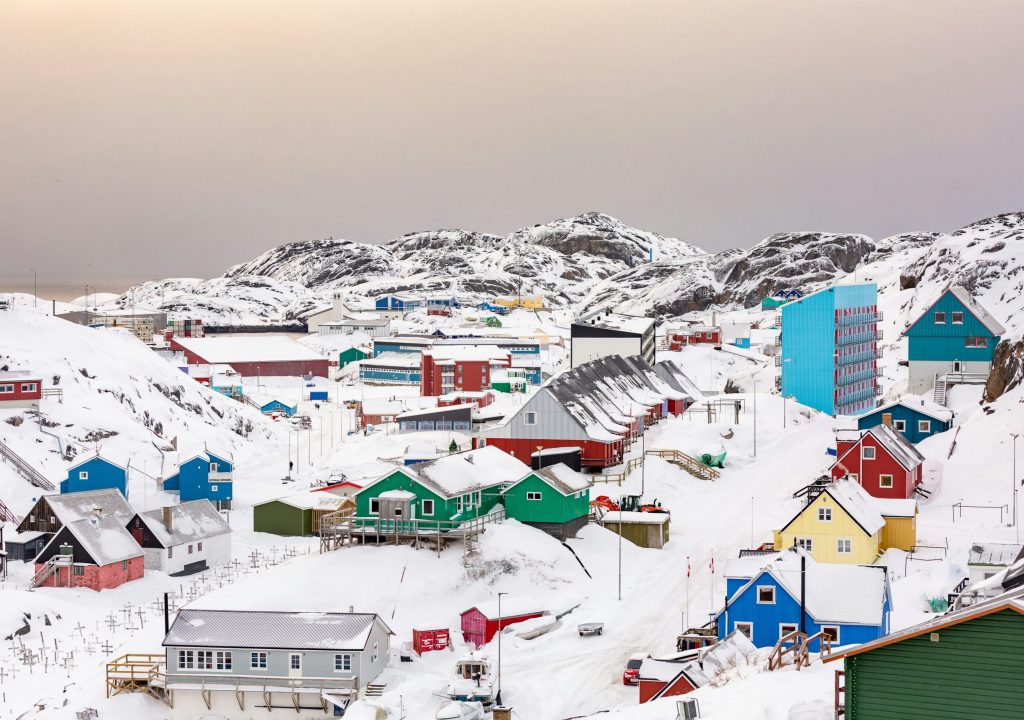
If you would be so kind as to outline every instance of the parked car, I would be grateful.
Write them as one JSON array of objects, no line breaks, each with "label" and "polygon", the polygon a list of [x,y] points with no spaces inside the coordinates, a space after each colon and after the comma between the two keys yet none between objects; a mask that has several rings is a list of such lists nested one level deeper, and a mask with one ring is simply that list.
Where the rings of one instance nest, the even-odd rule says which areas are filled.
[{"label": "parked car", "polygon": [[581,637],[589,635],[603,635],[603,623],[599,622],[591,622],[589,623],[582,623],[577,626],[578,633]]},{"label": "parked car", "polygon": [[630,657],[627,662],[623,674],[623,685],[639,685],[639,670],[644,659],[649,656],[643,654],[635,654]]}]

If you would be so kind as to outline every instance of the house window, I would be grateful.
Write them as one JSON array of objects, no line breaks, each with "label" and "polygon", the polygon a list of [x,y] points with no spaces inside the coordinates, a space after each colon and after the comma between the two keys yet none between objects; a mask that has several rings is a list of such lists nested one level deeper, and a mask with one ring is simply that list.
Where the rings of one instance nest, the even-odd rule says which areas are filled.
[{"label": "house window", "polygon": [[267,662],[268,656],[267,652],[252,652],[251,654],[250,665],[251,669],[263,670],[267,669]]},{"label": "house window", "polygon": [[894,430],[901,432],[905,432],[906,426],[906,420],[894,420]]},{"label": "house window", "polygon": [[73,575],[78,576],[84,576],[85,572],[84,573],[85,569],[84,565],[79,565],[77,564],[73,566]]},{"label": "house window", "polygon": [[797,631],[798,627],[796,624],[784,623],[779,625],[779,640]]},{"label": "house window", "polygon": [[852,540],[848,538],[838,538],[836,542],[836,549],[838,554],[846,555],[852,553]]},{"label": "house window", "polygon": [[983,348],[987,347],[987,337],[965,337],[965,347]]},{"label": "house window", "polygon": [[211,491],[215,493],[218,491],[218,486],[216,485],[211,485]]},{"label": "house window", "polygon": [[351,671],[352,667],[351,658],[351,654],[335,654],[334,659],[334,669],[336,672],[347,671]]},{"label": "house window", "polygon": [[372,658],[372,662],[376,662],[378,658],[378,643],[375,642],[373,648]]},{"label": "house window", "polygon": [[291,653],[289,661],[289,666],[291,670],[301,670],[302,665],[301,654],[295,653]]},{"label": "house window", "polygon": [[196,651],[196,668],[202,670],[209,670],[213,669],[213,658],[214,654],[213,651]]},{"label": "house window", "polygon": [[22,384],[21,388],[22,392],[33,393],[37,391],[37,385],[33,383],[31,384]]},{"label": "house window", "polygon": [[542,497],[542,493],[538,491],[533,491],[531,492],[527,492],[527,500],[534,501],[540,501]]},{"label": "house window", "polygon": [[375,515],[379,513],[379,507],[380,503],[379,498],[372,498],[370,501],[370,513]]},{"label": "house window", "polygon": [[840,628],[836,625],[821,625],[821,631],[823,635],[829,637],[832,645],[838,645],[840,638]]},{"label": "house window", "polygon": [[963,312],[951,312],[951,320],[952,324],[962,325],[964,321],[964,316]]},{"label": "house window", "polygon": [[757,586],[757,604],[775,604],[775,586]]},{"label": "house window", "polygon": [[424,499],[421,504],[421,513],[425,516],[434,516],[434,499]]},{"label": "house window", "polygon": [[198,542],[197,547],[197,551],[201,552],[203,549],[203,542]]},{"label": "house window", "polygon": [[194,549],[193,545],[189,544],[188,546],[188,550],[187,551],[189,555],[193,554]]},{"label": "house window", "polygon": [[123,570],[127,570],[128,568],[128,560],[126,559],[121,561],[121,569]]},{"label": "house window", "polygon": [[868,460],[872,460],[876,458],[875,448],[871,446],[862,446],[862,455],[863,459]]},{"label": "house window", "polygon": [[884,488],[893,488],[893,475],[889,474],[883,474],[879,476],[879,487]]},{"label": "house window", "polygon": [[216,651],[215,656],[215,669],[223,671],[232,671],[232,651]]},{"label": "house window", "polygon": [[946,320],[946,312],[934,312],[934,324],[945,324]]},{"label": "house window", "polygon": [[822,507],[818,509],[818,520],[821,522],[832,522],[832,509],[829,507]]},{"label": "house window", "polygon": [[752,640],[753,636],[753,623],[749,622],[734,622],[734,630]]},{"label": "house window", "polygon": [[922,433],[930,433],[930,420],[918,420],[918,431]]},{"label": "house window", "polygon": [[195,656],[194,651],[179,650],[178,655],[178,669],[194,669],[195,665]]},{"label": "house window", "polygon": [[14,392],[14,384],[4,384],[0,386],[0,394],[10,394]]},{"label": "house window", "polygon": [[79,479],[82,480],[87,480],[89,476],[87,471],[80,471],[79,474]]},{"label": "house window", "polygon": [[813,552],[813,540],[810,538],[795,538],[795,546],[804,550],[809,553]]},{"label": "house window", "polygon": [[173,557],[173,547],[168,547],[168,551],[167,555],[168,559],[174,558]]},{"label": "house window", "polygon": [[212,472],[217,472],[218,467],[216,463],[210,463],[209,467],[209,471]]},{"label": "house window", "polygon": [[524,423],[527,425],[537,425],[537,413],[532,411],[524,413]]}]

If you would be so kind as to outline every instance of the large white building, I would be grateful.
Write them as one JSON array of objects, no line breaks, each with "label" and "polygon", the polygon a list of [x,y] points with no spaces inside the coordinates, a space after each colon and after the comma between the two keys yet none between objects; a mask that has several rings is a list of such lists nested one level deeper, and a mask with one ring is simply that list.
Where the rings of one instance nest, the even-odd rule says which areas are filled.
[{"label": "large white building", "polygon": [[655,361],[655,346],[656,336],[654,319],[615,313],[600,312],[582,317],[571,325],[571,366],[575,367],[600,358],[615,355],[623,357],[640,356],[649,363],[653,365]]}]

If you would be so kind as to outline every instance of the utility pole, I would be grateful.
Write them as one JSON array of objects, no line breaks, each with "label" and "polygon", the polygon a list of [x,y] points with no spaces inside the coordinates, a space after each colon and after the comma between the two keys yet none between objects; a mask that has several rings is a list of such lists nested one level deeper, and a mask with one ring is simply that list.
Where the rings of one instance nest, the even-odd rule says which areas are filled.
[{"label": "utility pole", "polygon": [[37,281],[38,277],[37,272],[34,268],[27,268],[27,270],[32,272],[34,277],[33,284],[33,308],[38,307],[37,303],[38,299],[38,290]]},{"label": "utility pole", "polygon": [[1012,469],[1013,503],[1013,523],[1015,530],[1016,542],[1020,543],[1020,533],[1017,514],[1018,510],[1017,506],[1018,500],[1018,489],[1016,465],[1016,443],[1019,433],[1011,433],[1013,458]]},{"label": "utility pole", "polygon": [[757,415],[756,396],[757,398],[756,389],[756,378],[753,382],[753,455],[756,460],[757,452]]},{"label": "utility pole", "polygon": [[502,600],[502,596],[509,594],[506,592],[498,592],[498,658],[497,681],[497,690],[495,698],[495,704],[501,706],[501,656],[502,644],[502,610],[501,606]]}]

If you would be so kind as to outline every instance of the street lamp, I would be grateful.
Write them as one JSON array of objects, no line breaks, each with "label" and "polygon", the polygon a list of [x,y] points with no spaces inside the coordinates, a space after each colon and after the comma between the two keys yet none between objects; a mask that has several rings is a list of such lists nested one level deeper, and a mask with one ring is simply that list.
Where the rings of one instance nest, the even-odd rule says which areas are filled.
[{"label": "street lamp", "polygon": [[497,676],[497,691],[495,697],[495,704],[501,706],[501,685],[502,631],[502,596],[510,594],[506,592],[498,592],[498,653]]},{"label": "street lamp", "polygon": [[89,294],[89,290],[92,289],[95,293],[95,288],[87,284],[84,288],[85,292],[85,307],[87,311],[89,307],[89,300],[88,298]]},{"label": "street lamp", "polygon": [[38,276],[37,271],[33,268],[28,268],[25,270],[32,272],[34,277],[33,284],[33,296],[34,300],[33,307],[37,307],[38,295],[38,291],[37,282]]},{"label": "street lamp", "polygon": [[1013,523],[1015,528],[1016,542],[1020,543],[1020,533],[1017,516],[1017,498],[1018,490],[1016,464],[1016,443],[1019,433],[1010,433],[1013,441],[1012,446],[1013,457],[1012,470],[1013,502]]}]

